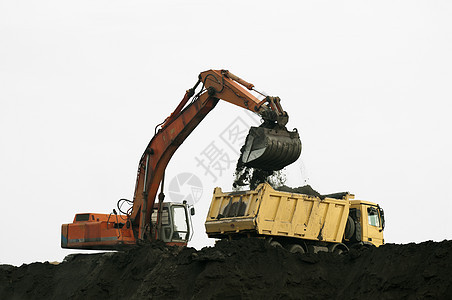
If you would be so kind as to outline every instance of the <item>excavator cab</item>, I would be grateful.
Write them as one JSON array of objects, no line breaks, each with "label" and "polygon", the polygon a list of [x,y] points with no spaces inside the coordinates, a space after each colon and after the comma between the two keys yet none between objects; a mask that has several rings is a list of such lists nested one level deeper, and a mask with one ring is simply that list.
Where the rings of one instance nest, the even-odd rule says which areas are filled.
[{"label": "excavator cab", "polygon": [[[191,217],[193,211],[188,209],[187,203],[181,203],[163,202],[162,207],[160,224],[157,234],[159,240],[161,240],[169,245],[176,245],[185,246],[191,238],[193,232],[192,228]],[[156,205],[152,214],[152,224],[158,224],[158,208]]]},{"label": "excavator cab", "polygon": [[[80,249],[107,250],[120,250],[136,244],[136,238],[133,232],[132,225],[126,215],[121,215],[113,213],[107,214],[82,213],[75,216],[73,223],[62,225],[61,236],[61,248]],[[169,245],[186,246],[191,237],[193,232],[192,227],[191,217],[194,213],[186,203],[181,203],[163,202],[162,206],[160,226],[154,226],[158,229],[157,239],[161,240]],[[158,206],[155,204],[152,216],[152,224],[157,224],[158,212]]]}]

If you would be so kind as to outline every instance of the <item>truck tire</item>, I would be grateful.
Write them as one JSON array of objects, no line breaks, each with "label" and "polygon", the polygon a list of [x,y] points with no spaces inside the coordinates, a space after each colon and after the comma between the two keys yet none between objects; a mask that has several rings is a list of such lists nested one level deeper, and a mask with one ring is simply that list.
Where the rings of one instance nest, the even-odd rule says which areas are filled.
[{"label": "truck tire", "polygon": [[329,252],[339,255],[348,253],[349,251],[349,249],[345,244],[341,243],[335,243],[337,244],[333,244],[328,247],[329,248]]},{"label": "truck tire", "polygon": [[270,246],[277,248],[283,248],[283,246],[277,241],[273,240],[270,242]]},{"label": "truck tire", "polygon": [[353,235],[355,231],[355,222],[351,216],[348,216],[348,217],[344,234],[344,238],[347,240],[349,240]]},{"label": "truck tire", "polygon": [[342,249],[338,248],[336,248],[333,252],[334,254],[339,255],[343,254],[344,252]]},{"label": "truck tire", "polygon": [[301,245],[297,244],[292,244],[287,247],[289,248],[287,248],[290,253],[297,253],[304,254],[305,252],[305,251]]}]

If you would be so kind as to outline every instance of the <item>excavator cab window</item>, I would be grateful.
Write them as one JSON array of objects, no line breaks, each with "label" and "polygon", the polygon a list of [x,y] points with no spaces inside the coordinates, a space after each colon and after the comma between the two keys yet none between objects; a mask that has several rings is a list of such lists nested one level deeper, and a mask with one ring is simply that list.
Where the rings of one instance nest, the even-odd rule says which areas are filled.
[{"label": "excavator cab window", "polygon": [[187,216],[187,212],[184,206],[178,205],[174,205],[176,206],[172,206],[173,216],[173,231],[172,240],[187,240],[187,239],[189,232],[188,220]]},{"label": "excavator cab window", "polygon": [[380,220],[379,216],[378,211],[375,207],[368,207],[367,209],[368,215],[368,219],[369,225],[377,227],[380,227]]},{"label": "excavator cab window", "polygon": [[[170,223],[168,209],[167,207],[163,207],[162,210],[161,219],[162,217],[161,224],[162,226],[169,225]],[[156,207],[153,211],[151,218],[153,224],[155,224],[157,221],[158,214],[158,210]]]},{"label": "excavator cab window", "polygon": [[170,223],[169,219],[169,215],[168,208],[164,207],[162,210],[161,219],[162,217],[161,224],[162,226],[169,225]]},{"label": "excavator cab window", "polygon": [[[171,224],[169,212],[168,207],[162,207],[161,216],[161,230],[159,234],[160,238],[165,242],[169,242],[171,239]],[[154,208],[151,218],[152,223],[155,224],[157,223],[158,213],[158,209]]]}]

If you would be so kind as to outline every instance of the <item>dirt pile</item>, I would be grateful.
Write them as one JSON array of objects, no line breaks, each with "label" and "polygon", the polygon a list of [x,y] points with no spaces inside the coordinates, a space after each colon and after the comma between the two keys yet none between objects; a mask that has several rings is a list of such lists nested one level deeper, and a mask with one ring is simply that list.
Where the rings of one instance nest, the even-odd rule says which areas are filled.
[{"label": "dirt pile", "polygon": [[402,245],[390,244],[375,249],[352,249],[346,256],[326,253],[310,254],[292,254],[283,249],[270,247],[265,241],[257,239],[245,239],[236,241],[219,241],[216,246],[198,251],[192,248],[179,249],[158,244],[147,245],[124,252],[99,254],[82,254],[68,256],[62,264],[36,263],[16,267],[5,265],[0,266],[0,299],[206,299],[254,299],[260,297],[264,299],[419,299],[450,299],[452,295],[452,279],[449,274],[452,269],[452,241],[434,242]]},{"label": "dirt pile", "polygon": [[296,188],[292,188],[285,185],[275,188],[280,191],[286,192],[295,193],[313,196],[318,197],[322,199],[325,197],[311,187],[310,185],[301,186]]}]

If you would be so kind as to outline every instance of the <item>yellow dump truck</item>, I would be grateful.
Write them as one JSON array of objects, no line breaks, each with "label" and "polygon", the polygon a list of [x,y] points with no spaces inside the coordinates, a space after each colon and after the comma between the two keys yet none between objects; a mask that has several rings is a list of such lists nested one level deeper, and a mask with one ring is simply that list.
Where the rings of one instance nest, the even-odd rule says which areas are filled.
[{"label": "yellow dump truck", "polygon": [[213,197],[205,224],[206,232],[210,238],[221,238],[260,237],[268,239],[271,245],[278,247],[284,247],[291,252],[298,253],[325,251],[339,253],[345,252],[353,245],[379,246],[383,244],[384,214],[379,205],[368,201],[354,200],[354,195],[347,193],[332,194],[319,197],[275,190],[268,183],[262,183],[254,190],[249,191],[224,193],[220,188],[215,188]]}]

